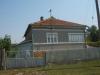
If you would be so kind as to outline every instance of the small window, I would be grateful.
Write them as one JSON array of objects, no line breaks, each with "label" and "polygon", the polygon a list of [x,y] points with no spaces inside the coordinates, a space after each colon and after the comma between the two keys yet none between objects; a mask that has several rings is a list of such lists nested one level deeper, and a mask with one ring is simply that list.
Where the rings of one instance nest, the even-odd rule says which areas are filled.
[{"label": "small window", "polygon": [[58,43],[58,34],[56,33],[47,33],[47,37],[46,35],[47,39],[47,43]]}]

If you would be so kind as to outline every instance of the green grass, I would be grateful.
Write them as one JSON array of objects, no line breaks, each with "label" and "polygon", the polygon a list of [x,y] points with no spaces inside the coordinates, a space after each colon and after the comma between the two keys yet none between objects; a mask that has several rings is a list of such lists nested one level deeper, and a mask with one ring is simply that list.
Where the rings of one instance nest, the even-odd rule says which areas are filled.
[{"label": "green grass", "polygon": [[42,67],[33,68],[29,68],[15,69],[8,70],[4,71],[0,71],[0,75],[17,75],[19,72],[19,75],[100,75],[100,60],[96,60],[92,61],[89,61],[79,62],[75,64],[57,64],[59,65],[55,64],[50,64],[46,66]]}]

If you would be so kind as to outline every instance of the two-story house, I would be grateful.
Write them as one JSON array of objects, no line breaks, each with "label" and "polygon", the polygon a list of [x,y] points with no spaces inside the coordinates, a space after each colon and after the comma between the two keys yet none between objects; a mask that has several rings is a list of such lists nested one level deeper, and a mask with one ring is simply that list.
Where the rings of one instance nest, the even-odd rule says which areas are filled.
[{"label": "two-story house", "polygon": [[[29,24],[27,29],[24,35],[25,39],[25,40],[18,45],[20,50],[22,51],[28,50],[34,51],[39,50],[37,51],[41,50],[46,51],[61,50],[66,50],[75,49],[84,48],[85,46],[85,30],[86,26],[81,24],[70,22],[58,19],[54,18],[56,17],[51,17],[47,19],[45,19],[42,17],[40,17],[40,20],[36,22]],[[29,54],[31,54],[27,51],[26,52],[27,56]]]}]

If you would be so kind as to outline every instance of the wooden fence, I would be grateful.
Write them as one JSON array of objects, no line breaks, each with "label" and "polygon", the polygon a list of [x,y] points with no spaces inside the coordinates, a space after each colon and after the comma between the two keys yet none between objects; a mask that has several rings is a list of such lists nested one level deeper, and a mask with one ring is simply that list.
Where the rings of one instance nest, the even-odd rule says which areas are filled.
[{"label": "wooden fence", "polygon": [[[6,61],[6,67],[9,68],[15,68],[30,67],[43,66],[48,64],[49,63],[60,64],[58,63],[63,64],[70,63],[82,61],[87,60],[91,60],[100,59],[100,48],[86,48],[88,49],[84,49],[70,50],[66,50],[52,51],[44,51],[46,52],[42,51],[44,52],[42,53],[46,55],[42,55],[41,53],[35,53],[35,57],[34,54],[32,57],[28,57],[26,58],[27,57],[23,58],[7,58]],[[43,57],[37,57],[38,54],[42,56]]]}]

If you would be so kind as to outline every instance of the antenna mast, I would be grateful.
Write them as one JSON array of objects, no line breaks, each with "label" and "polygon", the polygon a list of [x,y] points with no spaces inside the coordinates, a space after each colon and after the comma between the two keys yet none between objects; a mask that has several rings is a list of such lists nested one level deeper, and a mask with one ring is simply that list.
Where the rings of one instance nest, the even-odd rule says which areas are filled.
[{"label": "antenna mast", "polygon": [[52,15],[52,10],[50,8],[49,13],[50,11],[50,18]]}]

